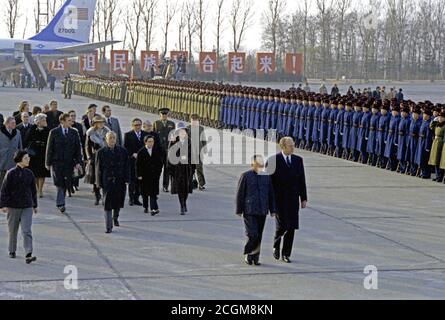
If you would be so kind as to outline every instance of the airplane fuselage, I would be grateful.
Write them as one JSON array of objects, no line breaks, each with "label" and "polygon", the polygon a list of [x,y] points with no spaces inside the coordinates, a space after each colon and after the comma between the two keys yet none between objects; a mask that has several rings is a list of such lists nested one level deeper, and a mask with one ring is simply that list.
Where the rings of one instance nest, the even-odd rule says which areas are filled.
[{"label": "airplane fuselage", "polygon": [[56,49],[63,47],[72,45],[72,46],[80,44],[77,42],[55,42],[30,40],[10,39],[0,39],[0,56],[14,57],[17,51],[16,46],[18,44],[29,44],[31,47],[32,56],[49,57],[54,56],[55,59],[58,59],[62,57],[66,57],[77,56],[73,54],[69,54]]}]

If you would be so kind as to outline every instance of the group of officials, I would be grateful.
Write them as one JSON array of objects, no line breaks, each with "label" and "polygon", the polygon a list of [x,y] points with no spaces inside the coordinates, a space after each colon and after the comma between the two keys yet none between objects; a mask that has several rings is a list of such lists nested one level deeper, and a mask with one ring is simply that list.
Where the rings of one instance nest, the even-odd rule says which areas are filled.
[{"label": "group of officials", "polygon": [[[188,212],[187,199],[194,189],[205,190],[205,180],[201,158],[196,162],[192,161],[192,156],[200,155],[205,143],[200,135],[199,150],[192,151],[191,136],[193,132],[203,132],[198,115],[193,115],[191,125],[187,127],[182,123],[176,124],[168,119],[170,110],[166,108],[160,110],[160,120],[153,123],[136,118],[132,120],[132,130],[122,135],[119,120],[113,117],[110,106],[103,106],[101,115],[97,114],[97,105],[91,104],[80,122],[76,121],[76,111],[60,112],[56,101],[51,101],[49,112],[29,113],[29,102],[23,101],[18,112],[4,118],[0,130],[0,207],[7,215],[9,235],[9,252],[11,259],[16,257],[18,229],[21,226],[26,254],[26,263],[31,263],[37,259],[33,256],[31,227],[33,214],[37,213],[38,198],[44,198],[43,189],[45,179],[52,176],[57,191],[56,206],[63,215],[66,211],[66,196],[72,197],[79,189],[79,182],[83,177],[86,183],[92,185],[95,198],[95,205],[104,207],[105,215],[106,233],[111,233],[114,227],[119,227],[119,213],[124,206],[128,188],[130,206],[144,206],[144,212],[153,216],[160,213],[158,202],[160,179],[164,170],[163,192],[169,192],[169,186],[171,181],[171,194],[178,195],[180,206],[180,214],[184,215]],[[195,179],[196,170],[199,178]]]},{"label": "group of officials", "polygon": [[286,91],[235,85],[189,81],[160,80],[125,82],[102,78],[73,77],[73,87],[76,94],[84,95],[154,113],[165,105],[172,109],[172,116],[181,120],[189,120],[190,115],[194,113],[199,115],[203,124],[211,127],[235,130],[249,130],[258,137],[262,136],[268,140],[289,136],[295,140],[296,147],[369,165],[439,182],[444,182],[445,160],[445,149],[443,145],[445,133],[445,106],[427,101],[417,103],[403,98],[401,92],[397,95],[385,95],[377,88],[374,94],[365,93],[359,94],[350,90],[345,95],[341,95],[338,89],[330,94],[310,92],[310,88],[292,88]]}]

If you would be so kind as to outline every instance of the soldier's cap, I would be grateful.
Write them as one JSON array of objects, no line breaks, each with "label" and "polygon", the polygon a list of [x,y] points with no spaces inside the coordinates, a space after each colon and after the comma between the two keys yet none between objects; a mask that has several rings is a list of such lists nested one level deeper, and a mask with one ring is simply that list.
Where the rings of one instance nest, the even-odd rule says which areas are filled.
[{"label": "soldier's cap", "polygon": [[168,108],[161,108],[160,110],[159,108],[159,113],[165,115],[169,114],[170,113],[170,109]]},{"label": "soldier's cap", "polygon": [[414,106],[412,113],[419,114],[419,116],[422,112],[421,108],[416,106],[415,108]]},{"label": "soldier's cap", "polygon": [[400,112],[400,107],[396,105],[394,105],[391,107],[391,111],[395,111]]},{"label": "soldier's cap", "polygon": [[424,114],[431,116],[433,115],[433,110],[429,108],[425,108],[423,111]]},{"label": "soldier's cap", "polygon": [[445,117],[445,110],[442,110],[441,114],[440,112],[440,117]]}]

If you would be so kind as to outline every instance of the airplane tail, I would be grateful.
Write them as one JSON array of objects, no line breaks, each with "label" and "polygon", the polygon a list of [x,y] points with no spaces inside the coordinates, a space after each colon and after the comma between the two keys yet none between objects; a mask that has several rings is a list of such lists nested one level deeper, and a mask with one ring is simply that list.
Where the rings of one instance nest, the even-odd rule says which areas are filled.
[{"label": "airplane tail", "polygon": [[64,42],[71,43],[75,42],[80,43],[88,43],[92,25],[97,0],[67,0],[54,17],[52,21],[39,33],[29,40]]}]

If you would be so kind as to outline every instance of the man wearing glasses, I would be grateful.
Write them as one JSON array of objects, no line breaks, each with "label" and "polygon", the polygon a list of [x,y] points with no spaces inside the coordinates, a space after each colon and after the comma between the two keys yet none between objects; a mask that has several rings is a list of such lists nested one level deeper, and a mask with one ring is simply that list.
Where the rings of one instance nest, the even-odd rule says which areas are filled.
[{"label": "man wearing glasses", "polygon": [[136,165],[137,155],[140,150],[144,147],[144,139],[149,133],[142,131],[142,120],[137,118],[132,121],[132,130],[125,134],[124,141],[124,147],[127,151],[130,158],[130,173],[129,196],[130,197],[129,204],[131,206],[142,206],[142,204],[139,200],[140,194],[140,190],[138,180],[136,174]]}]

